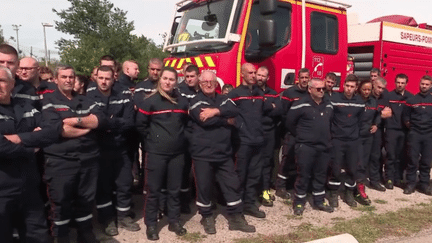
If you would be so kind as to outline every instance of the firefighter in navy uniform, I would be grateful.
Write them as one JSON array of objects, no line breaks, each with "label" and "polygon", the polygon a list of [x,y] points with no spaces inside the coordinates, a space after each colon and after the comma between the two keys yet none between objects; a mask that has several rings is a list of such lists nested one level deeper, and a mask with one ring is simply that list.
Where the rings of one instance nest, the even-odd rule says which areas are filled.
[{"label": "firefighter in navy uniform", "polygon": [[372,81],[372,95],[376,100],[381,120],[377,125],[377,129],[373,136],[372,146],[371,150],[370,159],[369,174],[370,188],[382,192],[386,191],[386,188],[380,183],[381,179],[382,165],[381,161],[382,153],[383,142],[384,126],[384,120],[392,116],[392,112],[389,106],[387,98],[384,94],[386,90],[385,88],[387,84],[386,80],[381,77],[377,77],[375,81]]},{"label": "firefighter in navy uniform", "polygon": [[[290,188],[294,183],[297,172],[296,171],[295,159],[294,157],[295,153],[294,148],[295,142],[295,138],[289,131],[285,131],[282,149],[282,159],[280,162],[279,166],[275,185],[276,189],[276,195],[284,199],[290,199],[291,195],[287,192],[287,188]],[[293,102],[301,99],[308,96],[307,90],[310,79],[310,71],[305,68],[301,68],[298,73],[298,83],[284,91],[281,96],[281,100],[283,109],[282,120],[282,124],[286,124],[286,116]]]},{"label": "firefighter in navy uniform", "polygon": [[257,188],[260,182],[263,165],[262,156],[263,151],[262,146],[264,142],[264,133],[262,123],[264,112],[269,111],[273,108],[272,103],[264,101],[264,93],[256,84],[256,70],[254,66],[249,63],[242,64],[241,73],[243,80],[242,84],[232,91],[227,95],[239,108],[239,114],[235,119],[235,127],[237,128],[240,139],[239,149],[236,153],[236,170],[240,178],[242,199],[244,203],[244,213],[259,218],[266,218],[265,212],[261,211],[256,205],[257,197],[258,193]]},{"label": "firefighter in navy uniform", "polygon": [[363,114],[361,118],[360,135],[361,146],[359,146],[359,162],[356,173],[357,175],[356,181],[357,183],[357,189],[355,193],[355,199],[361,204],[366,205],[370,205],[371,201],[368,197],[365,191],[365,186],[367,179],[368,175],[368,171],[370,167],[370,158],[372,147],[374,134],[378,131],[378,125],[381,121],[380,113],[378,110],[378,105],[376,99],[372,95],[372,82],[369,80],[364,80],[359,84],[358,93],[361,97],[365,104],[365,108]]},{"label": "firefighter in navy uniform", "polygon": [[[137,231],[141,229],[138,224],[134,223],[128,215],[130,210],[132,197],[131,190],[133,181],[132,172],[132,163],[129,157],[127,147],[127,138],[125,134],[134,127],[135,113],[132,100],[112,88],[114,81],[114,72],[109,66],[102,66],[98,68],[97,79],[98,90],[87,96],[96,102],[107,118],[108,125],[106,130],[100,131],[98,136],[100,147],[101,158],[99,166],[98,185],[96,197],[96,206],[98,210],[98,216],[103,225],[107,235],[113,236],[118,234],[117,226],[130,231]],[[115,216],[117,216],[117,225],[116,223]]]},{"label": "firefighter in navy uniform", "polygon": [[345,202],[352,207],[356,207],[357,204],[354,198],[354,191],[356,187],[356,174],[358,163],[358,149],[360,145],[359,132],[361,117],[366,106],[360,96],[355,95],[357,88],[358,78],[354,75],[348,75],[345,81],[343,93],[335,93],[332,97],[332,103],[334,111],[334,116],[331,129],[332,135],[333,154],[331,164],[331,175],[328,184],[330,191],[330,195],[329,200],[330,204],[333,208],[338,207],[338,190],[341,184],[341,169],[345,168],[347,176],[344,183],[345,187]]},{"label": "firefighter in navy uniform", "polygon": [[273,108],[271,111],[264,113],[263,120],[263,125],[265,145],[263,149],[263,160],[264,162],[262,172],[262,178],[260,188],[262,189],[261,198],[261,205],[270,207],[273,206],[273,202],[275,198],[270,191],[274,165],[274,150],[276,145],[276,141],[280,139],[280,137],[276,136],[277,124],[280,120],[280,117],[282,113],[282,104],[279,96],[277,92],[267,86],[267,82],[269,79],[269,71],[267,67],[263,66],[259,68],[258,67],[256,76],[257,81],[257,85],[263,90],[266,101],[273,103]]},{"label": "firefighter in navy uniform", "polygon": [[385,187],[392,190],[394,186],[402,187],[403,172],[404,172],[406,165],[406,145],[407,129],[403,123],[401,117],[407,99],[414,97],[411,93],[405,89],[408,82],[408,76],[401,74],[396,75],[395,82],[396,88],[387,94],[388,103],[392,111],[392,116],[385,120],[385,145],[387,156],[385,166]]},{"label": "firefighter in navy uniform", "polygon": [[241,199],[239,178],[235,172],[234,163],[232,159],[231,133],[230,124],[230,118],[234,117],[238,114],[238,110],[230,99],[215,92],[217,85],[216,75],[211,71],[204,71],[201,75],[199,86],[200,85],[202,91],[190,102],[190,115],[193,121],[192,125],[191,142],[190,149],[193,160],[194,175],[196,180],[197,192],[197,204],[199,212],[202,216],[201,223],[204,227],[205,232],[209,234],[216,234],[215,221],[211,207],[211,199],[213,184],[213,177],[215,177],[221,188],[225,199],[227,203],[228,221],[230,230],[239,230],[245,232],[255,232],[255,227],[248,224],[243,216],[243,204]]},{"label": "firefighter in navy uniform", "polygon": [[51,204],[51,210],[52,232],[57,242],[70,242],[68,225],[71,220],[76,220],[79,240],[86,242],[97,242],[92,229],[92,211],[96,190],[98,172],[99,152],[96,129],[103,129],[106,123],[105,117],[95,102],[84,96],[76,95],[73,91],[75,79],[75,73],[73,67],[60,65],[57,69],[55,76],[55,81],[58,87],[56,91],[43,100],[42,115],[48,120],[52,118],[61,119],[64,123],[61,141],[43,149],[46,158],[44,179],[48,187],[48,194]]},{"label": "firefighter in navy uniform", "polygon": [[145,142],[145,149],[147,153],[145,187],[148,191],[145,201],[144,210],[145,212],[144,221],[147,227],[146,233],[149,240],[158,240],[157,221],[160,192],[163,186],[167,185],[167,213],[169,224],[168,230],[174,232],[180,236],[186,234],[186,229],[179,223],[180,209],[180,200],[179,198],[182,179],[182,173],[184,165],[184,154],[186,150],[186,138],[184,134],[184,129],[188,120],[188,101],[178,93],[175,87],[177,80],[177,72],[171,68],[164,68],[157,86],[157,92],[149,96],[145,99],[137,104],[138,108],[136,123],[137,128]]},{"label": "firefighter in navy uniform", "polygon": [[148,67],[148,77],[142,81],[138,83],[135,87],[134,96],[134,100],[135,104],[142,102],[147,96],[156,91],[157,83],[161,75],[161,72],[163,64],[161,60],[157,58],[153,58],[149,60]]},{"label": "firefighter in navy uniform", "polygon": [[[178,91],[183,97],[187,98],[189,102],[194,98],[195,98],[199,90],[199,81],[200,73],[199,68],[195,65],[190,64],[186,68],[184,72],[184,81],[178,85]],[[192,159],[189,150],[185,154],[185,163],[184,167],[183,176],[182,186],[180,190],[181,208],[181,212],[185,214],[190,214],[191,210],[189,205],[191,198],[190,179],[190,175],[192,164]],[[185,134],[187,138],[190,144],[192,130],[191,132],[192,121],[190,120],[185,130]]]},{"label": "firefighter in navy uniform", "polygon": [[406,173],[406,177],[407,183],[403,192],[405,194],[412,194],[416,187],[417,175],[417,171],[419,171],[419,176],[417,186],[418,191],[427,195],[432,195],[432,189],[430,185],[430,175],[432,156],[432,97],[430,90],[432,87],[432,76],[424,75],[420,81],[420,92],[413,97],[407,100],[403,113],[403,123],[409,128],[408,141],[409,160]]},{"label": "firefighter in navy uniform", "polygon": [[298,173],[295,184],[295,193],[293,207],[294,215],[302,215],[305,207],[308,187],[311,182],[314,208],[331,213],[334,209],[325,202],[325,187],[328,165],[330,160],[331,142],[331,133],[330,128],[333,115],[333,109],[329,99],[324,98],[324,94],[325,86],[322,80],[313,78],[309,83],[308,89],[310,96],[294,102],[291,107],[287,115],[286,126],[296,139],[296,143],[295,147],[297,171]]},{"label": "firefighter in navy uniform", "polygon": [[12,233],[13,227],[17,227],[19,235],[20,242],[36,242],[47,243],[51,242],[48,231],[44,209],[44,205],[39,192],[39,187],[41,180],[36,164],[35,148],[45,146],[57,141],[60,136],[62,125],[61,119],[54,122],[43,127],[41,122],[42,118],[40,112],[27,103],[16,102],[15,98],[11,98],[11,92],[14,86],[14,81],[13,76],[10,70],[0,65],[0,132],[1,136],[0,141],[0,181],[1,186],[0,193],[0,237],[2,242],[12,242]]}]

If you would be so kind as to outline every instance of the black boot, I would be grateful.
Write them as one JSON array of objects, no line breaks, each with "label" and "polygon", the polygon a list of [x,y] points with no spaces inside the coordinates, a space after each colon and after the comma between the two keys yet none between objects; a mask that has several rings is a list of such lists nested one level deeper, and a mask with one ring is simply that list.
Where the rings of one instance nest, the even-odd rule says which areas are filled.
[{"label": "black boot", "polygon": [[241,213],[235,213],[237,214],[230,215],[228,220],[229,226],[229,230],[236,230],[248,233],[252,233],[257,231],[256,230],[254,226],[248,224],[244,217]]}]

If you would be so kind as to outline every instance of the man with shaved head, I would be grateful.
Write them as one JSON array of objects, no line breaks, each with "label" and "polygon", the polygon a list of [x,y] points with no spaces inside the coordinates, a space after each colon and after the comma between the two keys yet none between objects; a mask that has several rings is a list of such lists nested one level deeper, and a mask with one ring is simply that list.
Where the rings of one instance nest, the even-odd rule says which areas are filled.
[{"label": "man with shaved head", "polygon": [[40,80],[39,73],[39,64],[35,58],[29,57],[23,57],[19,62],[19,70],[21,70],[21,80],[30,84],[36,89],[36,93],[39,97],[39,101],[35,102],[37,110],[41,110],[41,104],[40,100],[43,100],[44,95],[49,94],[54,92],[56,88],[55,84],[45,81]]},{"label": "man with shaved head", "polygon": [[127,61],[123,62],[122,68],[122,72],[119,77],[118,80],[119,84],[121,84],[125,89],[129,89],[133,92],[135,88],[135,80],[137,79],[140,72],[138,63],[136,61],[132,60],[125,60]]},{"label": "man with shaved head", "polygon": [[264,93],[256,84],[256,69],[252,63],[244,63],[241,68],[242,84],[228,94],[228,96],[236,105],[240,110],[239,115],[235,117],[235,126],[237,130],[239,138],[239,144],[235,145],[238,149],[236,152],[237,161],[236,162],[236,169],[240,179],[242,196],[244,204],[244,213],[259,218],[266,218],[265,213],[256,206],[257,194],[257,187],[261,178],[261,171],[263,166],[262,157],[262,146],[264,142],[263,119],[263,113],[273,109],[271,102],[265,102]]}]

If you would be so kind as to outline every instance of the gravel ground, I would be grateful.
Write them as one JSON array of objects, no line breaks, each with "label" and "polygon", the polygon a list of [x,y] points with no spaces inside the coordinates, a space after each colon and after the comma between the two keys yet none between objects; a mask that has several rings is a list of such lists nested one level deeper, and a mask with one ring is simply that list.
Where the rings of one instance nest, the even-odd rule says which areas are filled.
[{"label": "gravel ground", "polygon": [[[235,239],[240,238],[254,237],[259,234],[270,235],[277,235],[286,234],[294,231],[296,227],[303,223],[309,223],[313,225],[320,226],[326,225],[330,226],[335,223],[334,218],[342,218],[347,220],[358,217],[366,212],[363,212],[351,209],[339,198],[339,206],[334,213],[328,213],[314,210],[308,202],[302,218],[292,218],[293,211],[291,206],[284,203],[282,199],[277,198],[273,207],[259,207],[267,213],[266,219],[258,219],[248,216],[246,218],[248,222],[256,227],[257,232],[252,234],[235,231],[229,231],[224,207],[218,205],[216,223],[217,234],[213,235],[206,235],[200,223],[201,216],[197,213],[195,205],[191,215],[182,215],[181,219],[189,233],[199,233],[203,239],[199,242],[231,242]],[[383,192],[367,189],[367,192],[376,209],[375,213],[379,214],[411,206],[415,204],[424,203],[429,203],[432,197],[416,192],[410,195],[404,195],[401,188],[394,189]],[[96,227],[97,237],[104,242],[125,242],[129,243],[148,242],[145,233],[145,228],[142,217],[142,196],[135,195],[134,198],[136,218],[141,227],[141,231],[137,232],[129,232],[119,228],[120,234],[112,238],[105,236],[95,222]],[[188,242],[179,238],[172,232],[168,231],[166,217],[159,224],[160,231],[159,235],[161,239],[157,242]],[[383,243],[392,242],[405,242],[398,239],[387,238],[379,241]],[[380,204],[373,201],[379,199],[388,203]]]}]

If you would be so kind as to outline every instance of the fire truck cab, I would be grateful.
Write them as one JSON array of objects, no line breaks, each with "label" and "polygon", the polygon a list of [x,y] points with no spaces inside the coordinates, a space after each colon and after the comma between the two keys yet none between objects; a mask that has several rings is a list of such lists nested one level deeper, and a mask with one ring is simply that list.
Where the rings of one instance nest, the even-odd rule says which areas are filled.
[{"label": "fire truck cab", "polygon": [[269,69],[270,77],[267,85],[279,92],[296,83],[298,69],[305,67],[311,70],[311,76],[323,79],[328,72],[334,72],[338,77],[338,82],[334,89],[339,90],[340,86],[340,80],[344,80],[347,70],[347,21],[346,10],[350,5],[331,0],[202,0],[183,0],[176,4],[174,20],[171,30],[168,34],[163,49],[171,52],[170,56],[164,60],[164,64],[180,71],[185,63],[192,63],[196,65],[202,70],[211,70],[216,73],[220,87],[224,84],[231,84],[235,87],[241,84],[241,65],[248,61],[257,67],[265,66]]}]

